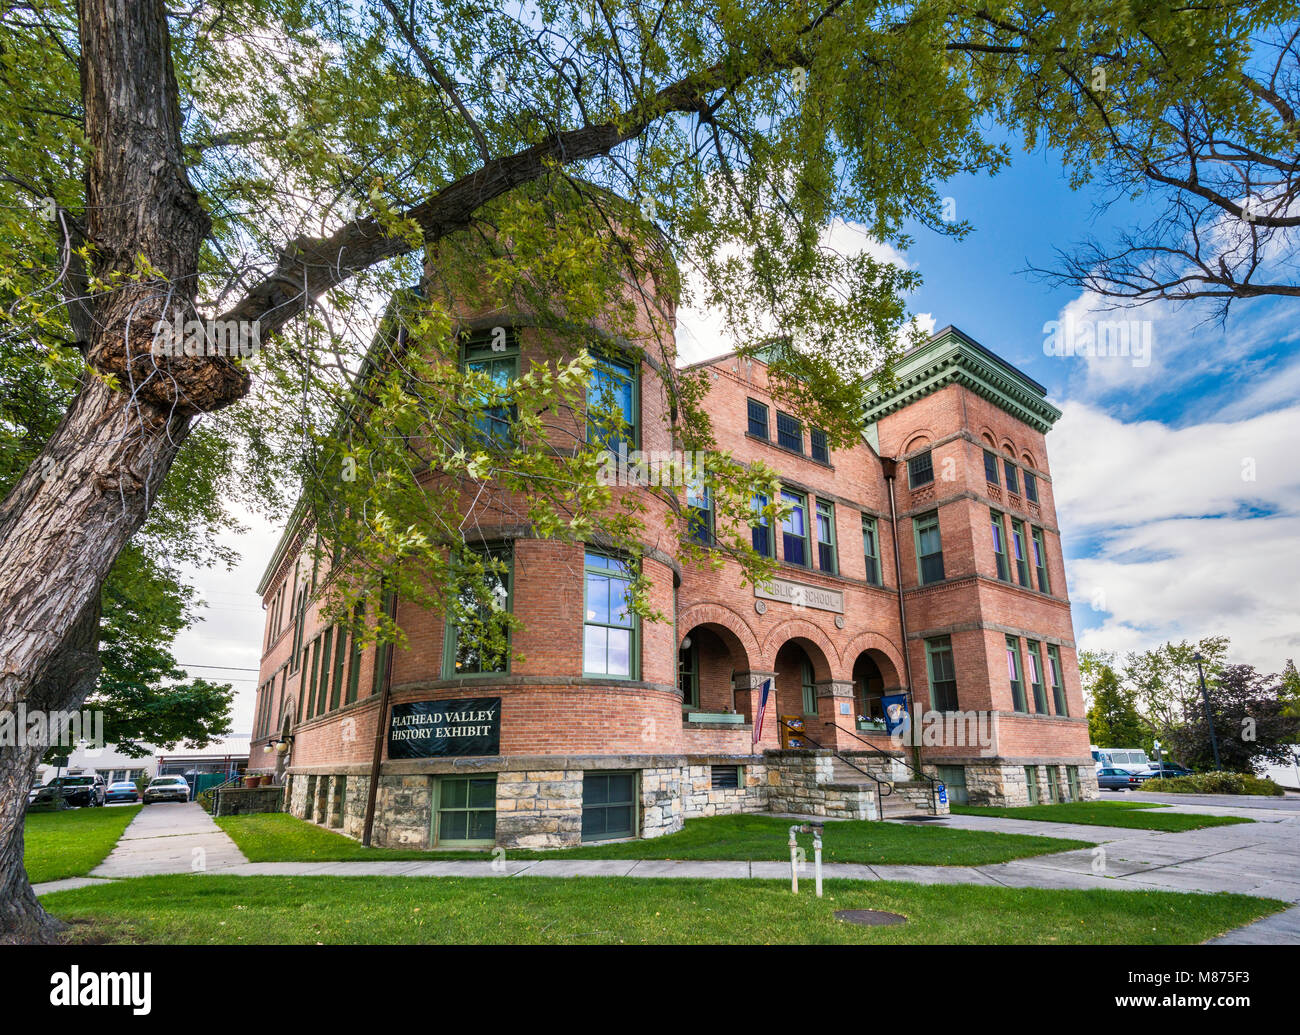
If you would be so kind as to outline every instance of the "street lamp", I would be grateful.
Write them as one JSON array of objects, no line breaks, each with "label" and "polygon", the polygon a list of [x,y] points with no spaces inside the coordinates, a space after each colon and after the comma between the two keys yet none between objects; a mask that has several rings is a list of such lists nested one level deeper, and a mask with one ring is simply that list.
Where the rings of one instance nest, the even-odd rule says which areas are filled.
[{"label": "street lamp", "polygon": [[1156,754],[1159,778],[1164,778],[1163,765],[1161,750],[1162,746],[1158,739],[1153,742],[1153,748]]},{"label": "street lamp", "polygon": [[1205,682],[1202,663],[1204,659],[1198,650],[1192,655],[1198,666],[1199,683],[1207,721],[1216,771],[1221,771],[1221,766],[1211,709]]}]

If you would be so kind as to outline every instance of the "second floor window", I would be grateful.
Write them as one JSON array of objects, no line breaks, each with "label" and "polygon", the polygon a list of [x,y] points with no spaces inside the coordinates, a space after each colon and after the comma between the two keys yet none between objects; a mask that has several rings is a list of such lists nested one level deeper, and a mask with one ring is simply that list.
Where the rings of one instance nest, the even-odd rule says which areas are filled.
[{"label": "second floor window", "polygon": [[1047,646],[1048,664],[1048,674],[1050,679],[1056,714],[1060,716],[1069,716],[1063,683],[1061,661],[1058,647],[1050,644]]},{"label": "second floor window", "polygon": [[1005,542],[1004,519],[1002,514],[991,510],[991,531],[995,560],[997,576],[1001,581],[1010,581],[1010,574]]},{"label": "second floor window", "polygon": [[1007,669],[1012,693],[1014,711],[1028,713],[1023,677],[1018,638],[1007,636],[1006,641]]},{"label": "second floor window", "polygon": [[471,420],[474,429],[473,436],[482,445],[499,445],[510,441],[511,427],[517,416],[515,405],[501,401],[499,393],[507,387],[518,375],[518,348],[513,337],[507,339],[505,350],[494,349],[489,341],[477,336],[465,345],[464,366],[466,370],[481,374],[490,382],[492,395],[482,394]]},{"label": "second floor window", "polygon": [[1012,520],[1011,524],[1012,532],[1012,544],[1017,576],[1020,585],[1032,588],[1030,577],[1028,559],[1028,549],[1024,526],[1020,520]]},{"label": "second floor window", "polygon": [[1041,648],[1037,641],[1027,641],[1029,679],[1034,705],[1034,711],[1039,714],[1048,714],[1048,709],[1046,690],[1043,679]]},{"label": "second floor window", "polygon": [[939,711],[954,711],[958,709],[955,669],[950,637],[946,636],[925,640],[928,674],[931,693],[931,707]]},{"label": "second floor window", "polygon": [[914,529],[918,562],[919,582],[923,585],[939,581],[944,578],[944,569],[940,529],[937,512],[932,512],[914,519]]},{"label": "second floor window", "polygon": [[996,455],[987,449],[983,451],[984,467],[987,482],[995,486],[1000,484],[998,468],[998,460]]},{"label": "second floor window", "polygon": [[777,444],[784,448],[802,454],[802,424],[798,419],[790,415],[778,411],[776,420],[777,424]]},{"label": "second floor window", "polygon": [[908,462],[909,484],[910,488],[916,488],[933,482],[934,478],[932,456],[930,450],[926,451],[911,458]]},{"label": "second floor window", "polygon": [[863,546],[866,566],[866,580],[869,584],[877,586],[881,585],[881,572],[877,523],[875,518],[864,514],[862,521]]},{"label": "second floor window", "polygon": [[749,434],[764,439],[769,439],[768,409],[766,405],[751,398],[747,400],[747,430]]},{"label": "second floor window", "polygon": [[444,678],[508,672],[508,617],[511,596],[509,554],[502,550],[484,551],[471,554],[475,564],[462,567],[463,585],[458,589],[456,611],[449,613],[444,648]]},{"label": "second floor window", "polygon": [[613,357],[601,356],[592,371],[588,394],[588,443],[617,452],[621,444],[628,450],[635,448],[637,436],[636,407],[636,371],[632,364]]},{"label": "second floor window", "polygon": [[787,563],[804,566],[809,566],[808,539],[807,506],[805,497],[799,494],[783,491],[782,495],[783,501],[791,505],[792,509],[781,521],[782,540],[782,559]]},{"label": "second floor window", "polygon": [[833,574],[837,572],[835,528],[833,505],[827,501],[817,500],[815,505],[818,555],[818,566],[820,570]]},{"label": "second floor window", "polygon": [[774,549],[775,545],[768,517],[762,512],[768,505],[768,498],[762,494],[756,494],[753,500],[753,506],[755,513],[755,523],[751,527],[751,534],[753,549],[762,557],[774,557]]},{"label": "second floor window", "polygon": [[1050,586],[1047,568],[1047,560],[1044,531],[1036,526],[1031,533],[1031,544],[1033,561],[1039,590],[1044,593],[1050,593]]},{"label": "second floor window", "polygon": [[583,674],[621,678],[634,678],[636,669],[636,617],[631,608],[632,571],[627,561],[588,551],[584,563],[585,591],[583,665]]},{"label": "second floor window", "polygon": [[707,485],[687,486],[688,530],[689,537],[705,545],[711,545],[714,540],[713,514],[709,489]]}]

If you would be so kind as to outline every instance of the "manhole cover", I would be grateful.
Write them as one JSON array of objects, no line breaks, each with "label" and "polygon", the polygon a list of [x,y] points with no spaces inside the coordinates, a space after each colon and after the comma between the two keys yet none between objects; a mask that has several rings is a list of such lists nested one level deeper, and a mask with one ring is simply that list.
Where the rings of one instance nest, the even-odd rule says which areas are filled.
[{"label": "manhole cover", "polygon": [[874,910],[838,910],[833,914],[836,919],[845,922],[865,926],[887,926],[900,924],[906,922],[906,916],[886,911]]}]

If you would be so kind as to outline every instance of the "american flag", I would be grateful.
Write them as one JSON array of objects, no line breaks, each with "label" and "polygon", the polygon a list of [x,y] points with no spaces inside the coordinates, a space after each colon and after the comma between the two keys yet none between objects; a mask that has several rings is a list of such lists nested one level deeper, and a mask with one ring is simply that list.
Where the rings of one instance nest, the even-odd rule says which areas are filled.
[{"label": "american flag", "polygon": [[761,737],[763,723],[768,699],[772,684],[772,680],[768,679],[764,681],[763,685],[753,733],[753,744],[757,745]]}]

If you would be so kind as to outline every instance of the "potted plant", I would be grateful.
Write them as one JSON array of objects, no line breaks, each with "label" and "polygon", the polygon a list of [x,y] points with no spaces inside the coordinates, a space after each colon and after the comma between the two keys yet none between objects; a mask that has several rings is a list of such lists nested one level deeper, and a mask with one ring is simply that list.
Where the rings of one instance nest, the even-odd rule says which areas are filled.
[{"label": "potted plant", "polygon": [[261,776],[256,774],[246,774],[243,781],[244,787],[249,789],[257,787],[261,780]]},{"label": "potted plant", "polygon": [[259,786],[269,786],[272,782],[272,776],[269,774],[261,774],[259,782]]}]

